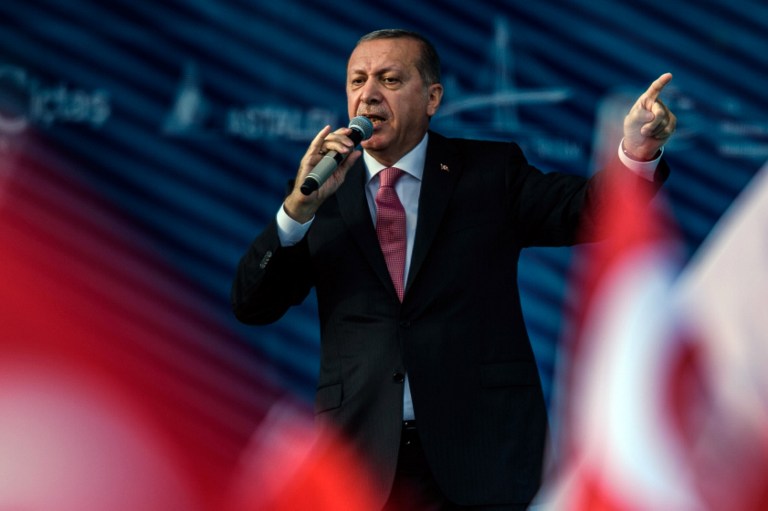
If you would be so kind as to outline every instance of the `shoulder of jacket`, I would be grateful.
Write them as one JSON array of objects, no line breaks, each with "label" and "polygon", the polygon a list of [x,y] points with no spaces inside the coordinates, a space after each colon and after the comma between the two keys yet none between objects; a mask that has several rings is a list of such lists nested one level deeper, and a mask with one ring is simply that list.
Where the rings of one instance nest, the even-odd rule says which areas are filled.
[{"label": "shoulder of jacket", "polygon": [[519,147],[516,143],[512,141],[481,139],[477,139],[462,137],[447,137],[435,132],[430,132],[430,137],[434,138],[436,142],[446,144],[459,150],[478,150],[482,149],[489,150],[502,150],[520,151]]}]

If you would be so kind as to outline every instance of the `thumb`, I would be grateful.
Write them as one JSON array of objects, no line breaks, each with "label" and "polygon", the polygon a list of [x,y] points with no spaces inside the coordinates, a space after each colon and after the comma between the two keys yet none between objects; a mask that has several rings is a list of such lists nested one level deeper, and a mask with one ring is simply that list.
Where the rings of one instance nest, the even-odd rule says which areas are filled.
[{"label": "thumb", "polygon": [[638,110],[638,117],[637,115],[638,120],[644,123],[647,122],[652,121],[655,117],[652,111],[645,108],[641,106]]}]

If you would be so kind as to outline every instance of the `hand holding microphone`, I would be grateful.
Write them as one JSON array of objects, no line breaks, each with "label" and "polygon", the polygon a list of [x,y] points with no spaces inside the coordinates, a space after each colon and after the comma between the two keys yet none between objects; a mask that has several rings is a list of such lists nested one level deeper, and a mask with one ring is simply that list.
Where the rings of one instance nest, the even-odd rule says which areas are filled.
[{"label": "hand holding microphone", "polygon": [[[333,173],[336,169],[344,160],[347,156],[334,151],[329,151],[306,177],[300,188],[302,194],[309,195],[320,187]],[[356,145],[372,136],[374,128],[372,123],[367,117],[361,116],[357,116],[352,119],[348,126],[352,131],[349,137],[353,142]]]}]

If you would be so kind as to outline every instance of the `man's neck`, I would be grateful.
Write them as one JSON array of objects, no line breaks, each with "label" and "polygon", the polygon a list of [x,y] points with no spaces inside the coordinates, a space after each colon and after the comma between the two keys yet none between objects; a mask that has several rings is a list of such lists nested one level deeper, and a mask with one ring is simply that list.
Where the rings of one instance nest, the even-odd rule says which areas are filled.
[{"label": "man's neck", "polygon": [[386,157],[379,153],[370,152],[367,150],[363,150],[363,159],[369,168],[376,167],[380,167],[384,168],[396,166],[401,161],[409,157],[409,155],[415,151],[426,151],[425,147],[430,134],[428,131],[419,141],[406,151],[395,157],[387,156]]}]

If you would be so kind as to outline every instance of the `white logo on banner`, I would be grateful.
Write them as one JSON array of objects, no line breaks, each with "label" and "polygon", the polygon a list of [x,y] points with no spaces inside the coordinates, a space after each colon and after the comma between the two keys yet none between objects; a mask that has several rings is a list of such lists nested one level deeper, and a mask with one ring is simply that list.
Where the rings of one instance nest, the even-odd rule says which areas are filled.
[{"label": "white logo on banner", "polygon": [[111,114],[110,94],[103,90],[87,91],[62,84],[47,86],[30,76],[26,69],[12,65],[0,65],[0,151],[10,149],[13,138],[21,135],[33,124],[49,127],[56,123],[86,123],[97,129],[103,125]]}]

